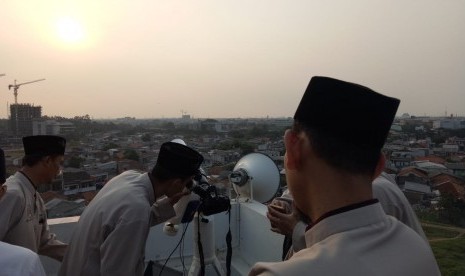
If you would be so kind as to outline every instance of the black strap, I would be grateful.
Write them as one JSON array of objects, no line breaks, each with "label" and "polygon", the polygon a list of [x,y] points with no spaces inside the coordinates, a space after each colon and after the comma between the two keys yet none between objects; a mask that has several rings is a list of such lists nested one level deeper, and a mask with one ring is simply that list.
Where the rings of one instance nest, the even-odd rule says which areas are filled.
[{"label": "black strap", "polygon": [[153,276],[153,265],[154,263],[151,259],[148,263],[146,268],[144,272],[144,276]]},{"label": "black strap", "polygon": [[197,217],[198,221],[198,229],[197,227],[198,234],[197,241],[201,267],[199,275],[202,276],[206,275],[205,274],[205,267],[204,258],[203,249],[201,241],[200,228],[200,222],[201,224],[200,217],[200,213]]},{"label": "black strap", "polygon": [[286,235],[284,236],[283,245],[282,258],[283,262],[285,260],[288,253],[292,246],[292,235]]},{"label": "black strap", "polygon": [[227,276],[230,276],[231,274],[231,264],[232,252],[232,248],[231,244],[232,238],[230,226],[231,224],[231,210],[229,210],[229,228],[228,232],[226,236],[227,249],[226,266],[227,272]]}]

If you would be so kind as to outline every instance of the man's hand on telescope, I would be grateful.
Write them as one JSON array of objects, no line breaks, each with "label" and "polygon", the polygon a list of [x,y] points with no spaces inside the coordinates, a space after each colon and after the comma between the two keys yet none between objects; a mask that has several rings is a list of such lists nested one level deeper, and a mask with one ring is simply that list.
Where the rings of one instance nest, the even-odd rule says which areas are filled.
[{"label": "man's hand on telescope", "polygon": [[191,193],[190,190],[186,189],[182,191],[182,192],[175,194],[171,197],[169,197],[169,201],[171,205],[173,205],[175,204],[183,197],[190,194]]}]

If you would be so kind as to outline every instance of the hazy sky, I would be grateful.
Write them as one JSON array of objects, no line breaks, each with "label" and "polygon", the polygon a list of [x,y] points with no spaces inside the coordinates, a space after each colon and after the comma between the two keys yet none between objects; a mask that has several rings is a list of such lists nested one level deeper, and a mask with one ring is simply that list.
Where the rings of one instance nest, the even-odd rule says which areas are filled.
[{"label": "hazy sky", "polygon": [[15,79],[20,83],[45,78],[46,80],[21,86],[18,91],[18,103],[41,105],[43,115],[71,117],[88,114],[94,118],[111,118],[128,116],[140,118],[181,117],[182,110],[195,118],[292,116],[312,75],[323,75],[359,83],[386,95],[401,98],[400,114],[441,116],[446,112],[465,116],[465,0],[351,0],[290,0],[179,1],[173,0],[40,0],[2,0],[0,6],[0,74],[7,74],[0,78],[0,118],[7,118],[7,103],[14,103],[13,91],[7,88]]}]

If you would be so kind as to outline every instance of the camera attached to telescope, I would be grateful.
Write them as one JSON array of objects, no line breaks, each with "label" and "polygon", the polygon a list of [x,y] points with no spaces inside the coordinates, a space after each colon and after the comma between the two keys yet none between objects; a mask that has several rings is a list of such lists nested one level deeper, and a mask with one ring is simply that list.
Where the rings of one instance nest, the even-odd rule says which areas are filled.
[{"label": "camera attached to telescope", "polygon": [[229,197],[223,192],[214,185],[209,184],[206,176],[203,170],[199,169],[195,175],[191,185],[187,187],[192,193],[183,197],[173,206],[177,215],[167,221],[163,230],[167,235],[176,235],[179,223],[190,223],[193,219],[196,212],[205,216],[208,216],[230,210],[231,206]]},{"label": "camera attached to telescope", "polygon": [[214,185],[209,184],[205,174],[201,168],[194,177],[194,182],[191,191],[198,195],[200,198],[200,203],[198,206],[197,211],[202,214],[207,216],[219,213],[230,210],[231,206],[229,197],[224,193],[220,192],[218,188]]}]

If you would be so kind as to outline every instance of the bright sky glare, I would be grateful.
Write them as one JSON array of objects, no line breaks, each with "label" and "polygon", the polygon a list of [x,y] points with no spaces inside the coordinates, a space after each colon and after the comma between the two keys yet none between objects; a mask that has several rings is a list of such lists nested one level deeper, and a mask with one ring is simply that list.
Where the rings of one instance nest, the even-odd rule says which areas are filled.
[{"label": "bright sky glare", "polygon": [[63,42],[71,44],[78,44],[83,42],[84,38],[84,31],[80,23],[74,19],[68,17],[64,17],[59,19],[58,19],[56,23],[56,28],[58,36],[63,40]]},{"label": "bright sky glare", "polygon": [[119,117],[154,118],[180,117],[184,111],[196,118],[292,117],[311,76],[323,75],[359,83],[381,93],[402,99],[398,114],[439,116],[450,113],[465,116],[465,0],[388,1],[384,0],[285,1],[279,0],[237,1],[140,0],[136,1],[108,0],[63,1],[59,0],[26,1],[4,0],[0,10],[0,74],[7,74],[0,78],[0,118],[7,118],[7,105],[14,102],[13,91],[7,88],[15,79],[20,83],[46,78],[46,80],[21,86],[18,91],[18,102],[43,106],[43,115],[71,117],[88,114],[94,118],[115,118]]}]

